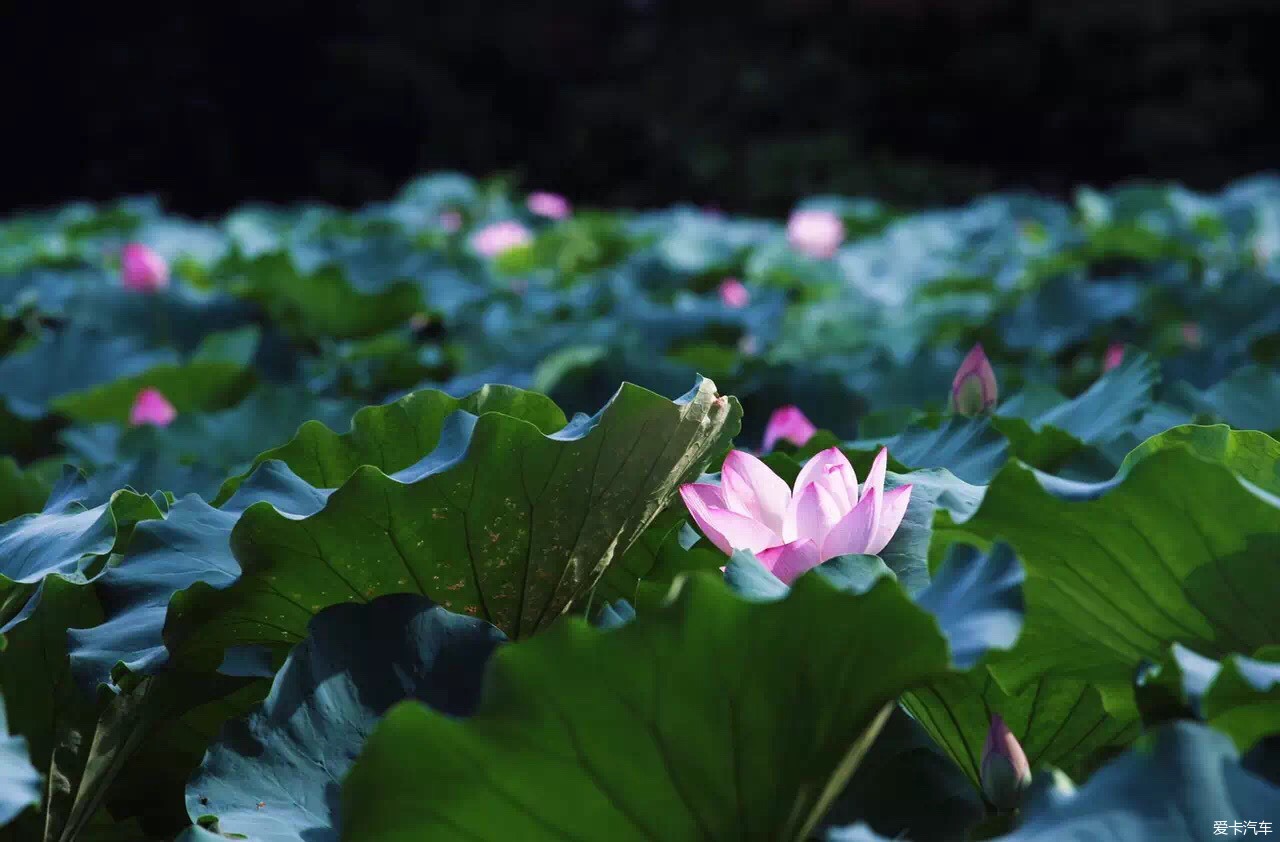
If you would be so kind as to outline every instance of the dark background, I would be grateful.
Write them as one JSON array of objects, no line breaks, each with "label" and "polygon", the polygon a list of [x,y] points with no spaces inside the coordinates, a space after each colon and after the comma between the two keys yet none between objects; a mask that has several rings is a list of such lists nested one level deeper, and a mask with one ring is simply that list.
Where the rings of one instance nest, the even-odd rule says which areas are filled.
[{"label": "dark background", "polygon": [[346,205],[387,197],[414,173],[447,167],[481,175],[503,172],[590,204],[646,206],[687,199],[732,210],[780,213],[798,196],[820,191],[873,194],[903,206],[955,201],[987,189],[1022,186],[1060,194],[1083,182],[1100,186],[1135,177],[1175,179],[1202,189],[1275,165],[1280,137],[1280,3],[1275,0],[748,0],[719,4],[671,0],[593,0],[421,3],[374,0],[342,2],[277,2],[206,4],[142,12],[117,4],[24,4],[4,12],[0,36],[5,147],[0,212],[138,192],[156,192],[174,209],[198,215],[218,213],[244,200],[320,199]]}]

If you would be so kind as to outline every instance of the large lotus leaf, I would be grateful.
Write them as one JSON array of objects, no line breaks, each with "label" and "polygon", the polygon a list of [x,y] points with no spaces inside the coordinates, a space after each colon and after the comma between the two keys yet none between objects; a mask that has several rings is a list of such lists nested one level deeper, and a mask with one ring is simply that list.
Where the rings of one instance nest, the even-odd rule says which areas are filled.
[{"label": "large lotus leaf", "polygon": [[0,395],[10,412],[24,419],[38,419],[50,412],[50,403],[57,398],[86,390],[117,379],[140,376],[157,367],[178,365],[177,353],[169,350],[145,350],[138,340],[125,337],[108,337],[93,333],[65,330],[44,334],[31,346],[5,356],[0,362]]},{"label": "large lotus leaf", "polygon": [[954,676],[905,694],[903,704],[977,788],[980,784],[981,752],[993,713],[1000,714],[1023,746],[1033,767],[1043,764],[1075,771],[1087,769],[1096,752],[1129,743],[1140,731],[1140,723],[1122,684],[1101,688],[1079,680],[1041,677],[1017,694],[1007,694],[984,667],[967,674]]},{"label": "large lotus leaf", "polygon": [[561,431],[546,436],[532,423],[494,412],[477,417],[456,411],[434,452],[391,477],[371,465],[357,470],[315,515],[293,518],[264,503],[249,507],[233,531],[232,547],[245,573],[230,589],[216,592],[199,585],[179,596],[170,610],[165,641],[214,661],[226,647],[254,644],[291,645],[303,638],[309,617],[328,605],[399,592],[423,593],[450,609],[489,620],[513,638],[526,637],[547,624],[590,591],[608,564],[626,551],[671,499],[678,484],[695,479],[712,454],[724,450],[736,429],[739,411],[733,399],[716,396],[714,383],[704,380],[675,403],[628,384],[594,417],[579,416]]},{"label": "large lotus leaf", "polygon": [[1052,426],[1086,444],[1102,444],[1120,434],[1151,406],[1153,388],[1157,375],[1156,367],[1149,357],[1140,353],[1128,353],[1121,365],[1109,372],[1076,397],[1047,407],[1011,402],[998,408],[997,415],[1026,420],[1035,431]]},{"label": "large lotus leaf", "polygon": [[0,657],[0,691],[6,700],[10,729],[26,739],[31,761],[43,778],[53,782],[46,795],[45,811],[53,815],[47,827],[44,815],[32,811],[19,815],[14,826],[15,839],[56,842],[84,765],[97,711],[70,679],[65,630],[70,627],[94,624],[102,616],[89,588],[55,575],[46,577],[18,615],[0,626],[7,645]]},{"label": "large lotus leaf", "polygon": [[451,613],[414,593],[384,596],[366,605],[336,605],[313,618],[307,639],[292,650],[263,705],[244,721],[229,722],[187,787],[187,806],[193,820],[216,815],[222,833],[241,833],[259,842],[315,842],[337,839],[341,810],[339,782],[343,779],[381,716],[393,705],[411,697],[451,716],[469,716],[475,709],[487,660],[504,636],[489,623]]},{"label": "large lotus leaf", "polygon": [[[355,413],[348,433],[337,434],[318,419],[303,424],[294,437],[286,443],[260,454],[254,461],[255,466],[267,460],[281,460],[303,480],[318,488],[337,488],[361,466],[369,465],[389,474],[408,468],[433,450],[438,442],[446,419],[459,410],[479,416],[489,412],[503,413],[528,422],[544,433],[552,433],[564,427],[566,420],[562,411],[545,396],[506,386],[485,386],[462,398],[454,398],[444,393],[430,390],[417,392],[385,406],[368,407]],[[243,476],[228,481],[219,497],[225,500],[242,480]]]},{"label": "large lotus leaf", "polygon": [[163,490],[178,496],[196,492],[212,500],[228,474],[246,469],[261,451],[263,443],[287,441],[307,419],[335,425],[345,423],[357,407],[350,401],[314,397],[303,388],[263,385],[234,407],[217,412],[180,414],[169,426],[124,427],[114,424],[101,424],[65,430],[60,437],[82,466],[90,466],[114,476],[116,483],[145,491]]},{"label": "large lotus leaf", "polygon": [[73,299],[76,293],[85,286],[101,282],[101,274],[81,269],[62,269],[34,268],[13,274],[0,274],[0,315],[9,320],[30,312],[45,317],[61,315],[68,301]]},{"label": "large lotus leaf", "polygon": [[168,663],[169,654],[162,636],[168,605],[174,594],[199,582],[221,589],[237,581],[241,569],[231,552],[230,539],[233,527],[248,506],[265,501],[279,511],[295,516],[311,515],[320,509],[329,493],[303,482],[278,461],[263,463],[222,508],[214,508],[192,494],[174,504],[162,520],[149,520],[136,526],[127,551],[115,559],[94,583],[106,618],[92,627],[69,630],[72,669],[78,682],[90,693],[97,684],[107,682],[121,669],[140,674],[151,674]]},{"label": "large lotus leaf", "polygon": [[[1035,430],[1026,420],[1013,417],[971,418],[955,415],[947,416],[929,415],[908,424],[892,436],[868,437],[845,445],[850,451],[871,452],[885,445],[898,465],[917,469],[944,468],[967,483],[986,485],[1011,457],[1043,470],[1056,471],[1085,448],[1084,444],[1071,435],[1053,426],[1042,426]],[[807,456],[815,451],[812,443],[801,450]],[[1115,465],[1108,462],[1105,473],[1109,476],[1114,470]]]},{"label": "large lotus leaf", "polygon": [[51,493],[52,487],[49,476],[49,471],[31,467],[25,469],[19,466],[16,461],[8,457],[1,457],[0,462],[0,523],[4,523],[21,515],[40,511]]},{"label": "large lotus leaf", "polygon": [[1280,428],[1280,376],[1255,364],[1236,369],[1227,377],[1204,390],[1197,390],[1187,384],[1180,384],[1172,400],[1191,411],[1222,421],[1236,428],[1262,430],[1273,432]]},{"label": "large lotus leaf", "polygon": [[895,534],[879,555],[897,576],[909,593],[918,595],[931,581],[930,571],[942,561],[934,558],[935,550],[940,553],[943,546],[934,540],[934,525],[937,513],[945,512],[954,517],[964,517],[976,510],[982,498],[983,489],[960,480],[944,469],[929,469],[900,474],[889,473],[886,478],[886,489],[910,483],[913,488],[907,511]]},{"label": "large lotus leaf", "polygon": [[2,697],[0,700],[0,829],[23,811],[39,802],[41,794],[41,776],[31,764],[28,756],[26,740],[20,736],[9,735],[7,717]]},{"label": "large lotus leaf", "polygon": [[1064,276],[1052,280],[1026,297],[1000,319],[1000,327],[1006,346],[1015,349],[1029,349],[1052,355],[1073,344],[1088,338],[1096,327],[1132,314],[1140,304],[1142,288],[1136,280],[1121,280],[1084,283],[1075,277]]},{"label": "large lotus leaf", "polygon": [[1176,427],[1148,439],[1129,453],[1121,466],[1120,473],[1125,474],[1136,464],[1161,451],[1173,449],[1185,450],[1205,460],[1222,464],[1246,481],[1269,493],[1280,496],[1280,442],[1263,432],[1233,430],[1224,425],[1202,426],[1185,425]]},{"label": "large lotus leaf", "polygon": [[478,711],[468,719],[450,718],[410,702],[393,709],[379,725],[344,786],[344,839],[372,841],[428,838],[436,834],[481,839],[743,839],[804,840],[853,771],[901,690],[947,672],[946,644],[930,616],[912,604],[894,582],[882,581],[861,596],[839,591],[815,575],[802,578],[783,601],[745,603],[709,576],[687,578],[669,604],[613,631],[597,631],[570,619],[526,643],[501,649],[495,656]]},{"label": "large lotus leaf", "polygon": [[151,498],[126,490],[113,494],[109,500],[94,506],[89,506],[93,492],[91,484],[77,471],[68,467],[41,512],[18,517],[0,526],[0,580],[31,584],[53,573],[73,575],[83,573],[82,567],[85,562],[110,552],[117,540],[118,532],[142,520],[159,517],[162,513]]},{"label": "large lotus leaf", "polygon": [[[1017,559],[1007,545],[997,544],[990,552],[982,553],[972,547],[955,546],[929,583],[913,595],[916,604],[934,616],[947,639],[955,666],[966,669],[976,666],[990,649],[1007,650],[1013,646],[1021,629],[1023,609],[1021,590],[1023,575]],[[780,599],[788,593],[788,587],[775,577],[750,552],[736,551],[730,559],[725,574],[725,580],[734,592],[755,600]],[[876,556],[852,555],[832,559],[814,570],[839,589],[860,594],[873,587],[880,578],[899,578]]]},{"label": "large lotus leaf", "polygon": [[[1099,689],[1075,681],[1042,679],[1016,697],[1006,694],[984,668],[960,674],[904,694],[903,704],[964,771],[975,786],[979,785],[980,751],[993,713],[1000,713],[1019,738],[1032,762],[1074,768],[1103,746],[1126,742],[1137,733],[1137,720],[1131,709],[1119,714],[1105,711]],[[971,547],[955,546],[927,589],[919,594],[917,602],[936,616],[948,635],[957,664],[975,667],[989,649],[1009,650],[1022,627],[1022,571],[1008,545],[998,544],[984,557]],[[1112,707],[1121,707],[1124,697],[1122,693]]]},{"label": "large lotus leaf", "polygon": [[1278,639],[1272,606],[1280,597],[1280,572],[1273,560],[1280,543],[1280,511],[1269,496],[1225,466],[1199,458],[1186,448],[1152,446],[1150,454],[1133,462],[1111,482],[1095,485],[1062,482],[1016,465],[1007,466],[988,489],[979,511],[969,520],[945,533],[968,540],[1005,540],[1012,544],[1027,568],[1027,625],[1016,649],[992,667],[1007,690],[1016,693],[1041,676],[1073,678],[1092,683],[1129,680],[1140,660],[1158,661],[1170,643],[1179,642],[1212,657],[1251,651]]},{"label": "large lotus leaf", "polygon": [[[126,377],[115,376],[88,388],[58,395],[49,405],[59,414],[81,423],[107,422],[126,423],[133,403],[139,391],[148,387],[158,389],[180,413],[221,409],[237,403],[252,385],[253,375],[249,367],[257,346],[259,335],[255,327],[207,336],[192,356],[182,361],[154,366],[143,372]],[[109,370],[115,370],[112,361],[106,360]]]},{"label": "large lotus leaf", "polygon": [[225,284],[234,295],[258,302],[275,321],[298,336],[348,338],[372,335],[404,322],[423,307],[418,288],[408,282],[397,282],[377,291],[361,292],[336,265],[328,265],[309,274],[299,270],[287,254],[271,252],[249,260],[231,258],[215,269],[215,274],[228,279]]},{"label": "large lotus leaf", "polygon": [[1214,838],[1216,824],[1226,821],[1229,833],[1234,822],[1275,822],[1270,817],[1280,814],[1280,789],[1245,770],[1228,738],[1204,726],[1183,722],[1158,729],[1149,744],[1139,745],[1102,769],[1073,794],[1045,788],[1025,807],[1018,829],[999,839],[1005,842],[1058,842],[1062,840],[1089,840],[1093,842],[1129,842],[1134,839],[1191,842]]},{"label": "large lotus leaf", "polygon": [[1009,458],[1009,441],[985,419],[954,416],[944,420],[935,428],[918,425],[910,425],[897,435],[882,442],[901,465],[919,469],[943,468],[970,484],[986,484]]},{"label": "large lotus leaf", "polygon": [[113,283],[101,282],[91,287],[84,288],[66,301],[62,315],[78,328],[97,331],[105,335],[137,337],[150,347],[171,346],[184,353],[193,352],[209,334],[229,331],[249,323],[253,315],[253,308],[229,296],[195,291],[177,283],[155,294],[140,294]]}]

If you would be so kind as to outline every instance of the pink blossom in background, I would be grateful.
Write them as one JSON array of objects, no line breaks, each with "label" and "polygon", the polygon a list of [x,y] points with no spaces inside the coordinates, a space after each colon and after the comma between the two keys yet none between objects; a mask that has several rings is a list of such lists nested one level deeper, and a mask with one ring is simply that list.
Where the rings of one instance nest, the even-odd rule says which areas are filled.
[{"label": "pink blossom in background", "polygon": [[789,405],[776,409],[770,417],[766,427],[762,444],[763,453],[771,451],[778,441],[787,441],[798,447],[805,445],[818,429],[797,406]]},{"label": "pink blossom in background", "polygon": [[1119,366],[1123,361],[1125,349],[1123,343],[1112,343],[1107,349],[1105,355],[1103,368],[1104,372],[1109,371]]},{"label": "pink blossom in background", "polygon": [[986,799],[1001,810],[1014,810],[1021,801],[1022,794],[1031,783],[1032,773],[1025,751],[999,714],[994,714],[992,718],[982,754],[980,771],[981,785]]},{"label": "pink blossom in background", "polygon": [[138,392],[130,410],[129,421],[132,426],[149,425],[161,427],[166,427],[176,418],[177,412],[175,408],[158,389],[147,387]]},{"label": "pink blossom in background", "polygon": [[751,296],[747,288],[738,280],[734,278],[727,278],[718,286],[719,299],[729,308],[738,309],[747,306],[750,302]]},{"label": "pink blossom in background", "polygon": [[549,219],[560,220],[567,218],[571,213],[571,206],[569,202],[564,196],[554,193],[542,191],[538,191],[529,194],[526,200],[526,207],[533,214]]},{"label": "pink blossom in background", "polygon": [[121,253],[122,278],[124,286],[128,289],[140,292],[153,292],[166,288],[169,281],[169,267],[164,258],[147,246],[140,243],[129,243],[122,248]]},{"label": "pink blossom in background", "polygon": [[487,257],[495,257],[515,248],[529,244],[532,240],[532,235],[524,225],[512,220],[506,220],[489,224],[474,233],[470,240],[472,248],[481,255]]},{"label": "pink blossom in background", "polygon": [[819,259],[827,259],[832,257],[844,240],[845,234],[844,224],[837,214],[825,210],[797,210],[792,213],[787,226],[787,240],[793,248],[808,256]]},{"label": "pink blossom in background", "polygon": [[998,396],[996,376],[980,343],[974,346],[961,363],[953,379],[950,401],[952,411],[965,416],[974,416],[987,413],[996,405]]},{"label": "pink blossom in background", "polygon": [[1181,336],[1184,344],[1190,348],[1195,349],[1201,347],[1203,340],[1203,334],[1199,324],[1195,322],[1182,322],[1180,330]]},{"label": "pink blossom in background", "polygon": [[441,229],[448,233],[455,233],[461,229],[463,223],[463,219],[461,213],[455,210],[448,210],[440,213],[437,219],[437,223]]},{"label": "pink blossom in background", "polygon": [[883,550],[903,520],[913,487],[907,484],[884,492],[887,452],[883,448],[874,461],[867,478],[861,486],[847,457],[836,447],[819,452],[803,466],[792,489],[765,464],[745,451],[731,451],[724,461],[720,485],[693,483],[682,485],[679,491],[694,521],[713,544],[727,555],[738,549],[753,551],[762,564],[787,585],[805,572],[834,557],[851,554],[875,554]]}]

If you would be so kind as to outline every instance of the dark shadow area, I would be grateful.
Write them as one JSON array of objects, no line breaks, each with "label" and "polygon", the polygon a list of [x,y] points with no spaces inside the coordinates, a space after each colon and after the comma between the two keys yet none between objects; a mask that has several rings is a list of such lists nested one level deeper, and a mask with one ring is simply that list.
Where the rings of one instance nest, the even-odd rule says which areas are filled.
[{"label": "dark shadow area", "polygon": [[570,0],[416,4],[384,0],[347,3],[280,0],[263,4],[200,4],[149,15],[112,4],[16,5],[0,28],[0,60],[7,86],[2,211],[56,204],[70,197],[156,192],[178,211],[213,215],[245,200],[320,199],[348,206],[387,196],[413,174],[446,167],[481,175],[502,172],[593,204],[649,206],[687,199],[736,211],[778,213],[807,192],[870,193],[904,206],[953,201],[990,189],[1021,186],[1059,194],[1082,182],[1103,185],[1129,178],[1172,178],[1203,189],[1272,166],[1280,134],[1280,68],[1274,43],[1280,27],[1280,4],[1268,0],[751,0],[729,5],[653,0]]}]

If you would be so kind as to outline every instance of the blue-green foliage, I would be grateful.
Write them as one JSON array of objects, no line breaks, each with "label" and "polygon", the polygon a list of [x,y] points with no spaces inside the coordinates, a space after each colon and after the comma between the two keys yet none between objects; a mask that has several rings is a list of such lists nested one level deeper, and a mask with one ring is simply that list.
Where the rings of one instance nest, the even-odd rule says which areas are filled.
[{"label": "blue-green foliage", "polygon": [[[498,841],[565,838],[567,815],[576,839],[653,839],[653,828],[697,828],[691,839],[738,838],[757,816],[788,839],[1210,839],[1215,821],[1280,821],[1276,740],[1280,738],[1280,626],[1266,609],[1280,589],[1280,318],[1280,178],[1254,177],[1207,196],[1169,185],[1079,191],[1072,203],[1025,195],[988,196],[951,209],[898,214],[871,200],[813,196],[798,206],[838,213],[851,234],[832,258],[806,257],[788,243],[784,221],[730,217],[685,207],[637,212],[579,208],[563,221],[535,217],[506,185],[445,173],[414,180],[392,199],[356,210],[244,207],[209,223],[166,215],[155,202],[134,200],[0,219],[0,699],[0,840],[315,840],[401,840],[450,823]],[[879,556],[836,557],[790,588],[749,551],[724,557],[689,524],[675,488],[717,468],[729,445],[757,451],[772,410],[796,404],[821,431],[805,444],[783,443],[765,460],[788,484],[819,449],[841,447],[863,479],[879,447],[890,449],[887,487],[914,486],[901,527]],[[1038,779],[1019,812],[1000,812],[981,797],[982,745],[993,713],[1022,741]],[[952,374],[978,341],[995,367],[1000,399],[990,414],[963,418],[948,411]],[[152,247],[171,267],[168,287],[148,294],[124,287],[118,254],[132,241]],[[475,250],[474,233],[503,220],[527,226],[529,243],[489,257]],[[177,413],[168,425],[133,424],[131,407],[142,389],[157,389]],[[500,764],[533,758],[540,773],[507,782]],[[721,299],[725,279],[741,280],[749,301]],[[436,759],[459,774],[447,788],[429,776]],[[881,625],[847,612],[880,605]]]}]

